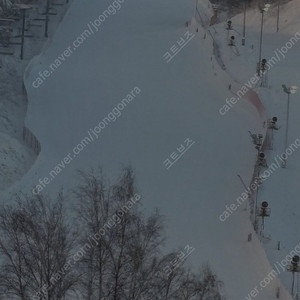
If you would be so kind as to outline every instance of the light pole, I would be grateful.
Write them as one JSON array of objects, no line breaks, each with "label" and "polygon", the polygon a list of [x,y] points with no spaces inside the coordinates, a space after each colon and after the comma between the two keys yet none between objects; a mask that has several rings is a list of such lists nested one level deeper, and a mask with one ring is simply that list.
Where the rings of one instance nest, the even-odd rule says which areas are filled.
[{"label": "light pole", "polygon": [[195,18],[196,18],[198,7],[198,0],[196,0],[195,13]]},{"label": "light pole", "polygon": [[261,21],[261,25],[260,40],[259,56],[259,60],[257,66],[257,73],[260,77],[260,68],[261,62],[262,48],[263,32],[263,25],[264,17],[264,13],[267,12],[270,6],[270,4],[266,4],[262,7],[260,7],[260,11],[262,15]]},{"label": "light pole", "polygon": [[287,103],[287,107],[286,124],[285,139],[284,150],[285,148],[285,153],[282,165],[282,168],[285,168],[287,164],[287,155],[286,153],[288,141],[288,137],[289,119],[289,114],[290,98],[290,94],[295,94],[297,89],[297,87],[296,86],[292,86],[288,88],[283,83],[282,88],[283,86],[283,90],[288,96]]},{"label": "light pole", "polygon": [[244,0],[244,10],[243,25],[243,32],[242,45],[245,45],[245,41],[246,25],[246,17],[247,1],[249,0]]},{"label": "light pole", "polygon": [[48,37],[48,33],[49,21],[49,14],[50,4],[50,0],[47,0],[46,5],[45,22],[45,29],[44,36],[47,37]]},{"label": "light pole", "polygon": [[21,60],[23,60],[24,46],[25,30],[25,25],[26,13],[26,9],[23,8],[21,9],[22,13],[22,26],[21,43],[21,52],[20,56]]},{"label": "light pole", "polygon": [[278,4],[277,15],[277,33],[279,30],[279,23],[280,9],[280,0],[278,0]]}]

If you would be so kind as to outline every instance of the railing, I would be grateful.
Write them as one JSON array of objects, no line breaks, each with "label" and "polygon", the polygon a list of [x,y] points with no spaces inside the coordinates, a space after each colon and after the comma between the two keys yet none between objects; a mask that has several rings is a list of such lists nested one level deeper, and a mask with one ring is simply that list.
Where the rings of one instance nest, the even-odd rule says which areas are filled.
[{"label": "railing", "polygon": [[37,156],[40,153],[41,149],[41,145],[40,143],[33,133],[24,125],[23,130],[23,135],[22,133],[23,141],[24,141],[26,145],[33,149]]},{"label": "railing", "polygon": [[[23,128],[22,138],[26,145],[33,149],[37,156],[40,153],[41,149],[41,145],[39,141],[33,133],[24,125]],[[24,84],[23,82],[23,87],[22,91],[24,100],[28,103],[27,92]]]}]

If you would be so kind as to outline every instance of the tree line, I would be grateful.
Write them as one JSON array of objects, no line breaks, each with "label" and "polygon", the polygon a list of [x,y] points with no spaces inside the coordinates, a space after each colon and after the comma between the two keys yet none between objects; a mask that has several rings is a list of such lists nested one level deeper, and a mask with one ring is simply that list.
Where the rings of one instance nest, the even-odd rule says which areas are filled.
[{"label": "tree line", "polygon": [[[263,5],[267,3],[273,5],[277,5],[279,2],[278,0],[211,0],[211,3],[218,5],[221,10],[229,10],[229,11],[233,10],[237,13],[238,13],[244,8],[245,2],[247,6],[249,9],[250,7],[254,8],[260,6],[258,5]],[[290,1],[292,0],[280,0],[280,6],[281,5]]]},{"label": "tree line", "polygon": [[[79,183],[69,196],[65,197],[63,192],[59,192],[55,198],[49,196],[31,195],[18,200],[13,204],[1,206],[0,216],[0,299],[45,300],[73,299],[96,300],[166,300],[170,299],[191,300],[223,300],[222,283],[207,265],[200,267],[196,274],[184,266],[187,255],[182,254],[183,250],[166,253],[164,247],[164,220],[157,209],[147,216],[142,211],[141,197],[136,191],[134,171],[125,167],[116,183],[109,184],[101,169],[87,172],[79,172]],[[192,249],[187,244],[184,250]]]}]

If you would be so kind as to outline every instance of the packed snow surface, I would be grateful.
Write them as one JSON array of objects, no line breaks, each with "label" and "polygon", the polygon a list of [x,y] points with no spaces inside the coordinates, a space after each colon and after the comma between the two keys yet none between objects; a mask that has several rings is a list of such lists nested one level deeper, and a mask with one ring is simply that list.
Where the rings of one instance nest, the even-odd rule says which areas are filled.
[{"label": "packed snow surface", "polygon": [[[257,153],[247,131],[265,133],[266,113],[258,95],[251,90],[223,116],[220,110],[250,75],[256,73],[254,64],[257,52],[258,26],[249,27],[249,42],[238,58],[229,52],[226,41],[225,23],[216,26],[219,36],[215,36],[226,70],[220,67],[220,57],[215,57],[211,35],[191,18],[195,12],[194,1],[127,0],[115,6],[115,13],[105,14],[112,2],[91,0],[87,2],[74,0],[71,6],[48,47],[32,61],[25,74],[29,102],[26,125],[36,135],[42,146],[42,150],[31,170],[4,195],[9,198],[20,191],[30,193],[55,193],[62,184],[67,191],[76,185],[75,170],[102,165],[107,174],[114,178],[122,166],[130,164],[136,171],[138,187],[147,212],[158,206],[166,217],[168,243],[167,248],[193,246],[195,250],[186,263],[195,269],[207,260],[224,283],[227,297],[234,300],[245,299],[274,299],[279,288],[281,299],[291,299],[277,277],[264,286],[260,282],[266,278],[272,269],[261,243],[253,231],[246,201],[223,223],[219,217],[229,204],[235,203],[244,190],[237,174],[249,185]],[[280,234],[275,221],[275,204],[272,203],[272,226],[269,222],[266,228]],[[274,76],[272,80],[273,92],[260,93],[261,97],[266,93],[279,94],[281,81]],[[263,189],[270,191],[275,187],[276,174]],[[274,97],[270,100],[280,111],[281,99]],[[277,35],[283,39],[290,37],[290,30]],[[260,14],[256,10],[251,17],[256,24]],[[289,168],[281,172],[292,172],[296,165],[290,162]],[[299,79],[296,72],[289,77],[295,80]],[[269,32],[266,37],[270,42],[274,41]],[[256,52],[251,57],[252,43]],[[253,241],[246,240],[251,232]],[[291,122],[296,122],[295,110]],[[234,22],[241,23],[239,15]],[[277,199],[283,205],[286,199]],[[208,2],[198,2],[208,7]],[[171,167],[167,159],[174,162]],[[293,130],[296,136],[296,125]]]}]

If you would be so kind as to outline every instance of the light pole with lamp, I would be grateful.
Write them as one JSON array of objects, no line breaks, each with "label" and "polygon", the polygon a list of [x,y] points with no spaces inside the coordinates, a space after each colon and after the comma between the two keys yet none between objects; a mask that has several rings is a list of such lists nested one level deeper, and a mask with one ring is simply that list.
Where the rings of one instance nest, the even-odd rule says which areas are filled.
[{"label": "light pole with lamp", "polygon": [[259,56],[259,60],[257,66],[257,74],[260,76],[261,71],[260,68],[261,63],[262,49],[263,31],[264,14],[264,13],[268,11],[270,6],[270,4],[266,4],[262,7],[260,7],[260,11],[262,15],[261,21],[261,25],[260,40]]},{"label": "light pole with lamp", "polygon": [[280,0],[276,0],[278,1],[277,14],[277,33],[279,30],[279,25],[280,11]]},{"label": "light pole with lamp", "polygon": [[246,29],[246,16],[247,4],[248,0],[244,0],[244,8],[243,23],[243,34],[242,41],[242,45],[245,45],[245,41]]},{"label": "light pole with lamp", "polygon": [[290,98],[290,94],[295,94],[297,89],[297,87],[296,86],[292,86],[288,88],[283,83],[282,88],[283,86],[283,90],[288,96],[287,103],[287,107],[286,124],[285,139],[285,143],[284,147],[285,151],[284,159],[282,164],[282,168],[285,168],[287,164],[287,155],[286,153],[288,140],[288,136],[289,120],[289,114]]}]

